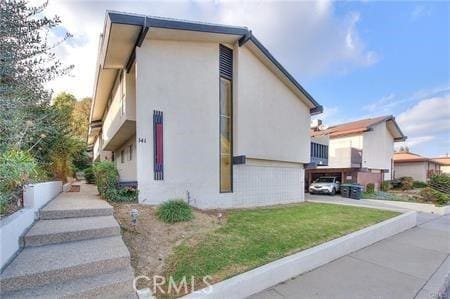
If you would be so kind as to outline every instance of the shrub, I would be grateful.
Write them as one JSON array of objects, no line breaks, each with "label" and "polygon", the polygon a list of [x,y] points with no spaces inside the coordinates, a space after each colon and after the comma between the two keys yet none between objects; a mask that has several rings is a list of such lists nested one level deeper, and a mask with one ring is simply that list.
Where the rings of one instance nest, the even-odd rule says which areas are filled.
[{"label": "shrub", "polygon": [[119,175],[116,167],[113,162],[109,161],[102,161],[100,162],[96,162],[93,167],[93,171],[94,173],[98,191],[102,197],[108,199],[107,195],[110,195],[113,190],[117,189],[117,184],[119,179]]},{"label": "shrub", "polygon": [[115,189],[117,188],[109,189],[107,190],[105,194],[105,198],[110,201],[115,202],[136,202],[138,198],[138,192],[136,189],[128,187],[124,187],[126,188]]},{"label": "shrub", "polygon": [[0,154],[0,214],[4,214],[6,212],[7,206],[17,200],[21,195],[23,186],[29,183],[41,180],[45,177],[45,173],[38,166],[37,162],[29,152],[16,149],[9,149]]},{"label": "shrub", "polygon": [[167,223],[172,223],[191,220],[193,217],[192,208],[185,201],[178,199],[170,200],[160,205],[157,210],[156,214],[159,219]]},{"label": "shrub", "polygon": [[422,190],[421,190],[420,194],[425,201],[432,202],[436,204],[437,205],[446,205],[448,204],[450,200],[450,196],[442,192],[436,190],[429,187],[427,187]]},{"label": "shrub", "polygon": [[391,182],[389,181],[383,181],[381,187],[382,191],[386,192],[390,190],[391,188]]},{"label": "shrub", "polygon": [[450,189],[450,176],[445,174],[435,174],[430,177],[430,183],[440,185],[448,189]]},{"label": "shrub", "polygon": [[20,150],[12,149],[14,150],[8,150],[0,154],[0,192],[11,192],[37,178],[39,173],[38,166],[35,160],[29,152]]},{"label": "shrub", "polygon": [[409,190],[413,189],[413,178],[411,177],[402,177],[401,180],[401,189],[405,191],[405,190]]},{"label": "shrub", "polygon": [[95,184],[95,176],[92,165],[84,170],[84,175],[85,179],[88,184]]},{"label": "shrub", "polygon": [[427,183],[420,181],[413,181],[413,188],[423,188],[427,187]]},{"label": "shrub", "polygon": [[369,193],[370,194],[375,192],[375,187],[373,183],[368,183],[366,186],[366,193]]}]

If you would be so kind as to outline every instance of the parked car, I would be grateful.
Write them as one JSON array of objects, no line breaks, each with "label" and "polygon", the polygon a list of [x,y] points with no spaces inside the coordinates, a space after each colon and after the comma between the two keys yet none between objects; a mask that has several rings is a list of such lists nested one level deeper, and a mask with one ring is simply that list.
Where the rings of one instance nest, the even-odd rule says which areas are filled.
[{"label": "parked car", "polygon": [[309,192],[310,194],[323,193],[327,194],[334,195],[339,191],[340,187],[340,183],[337,179],[337,177],[328,176],[326,177],[320,177],[313,182],[310,186],[309,188]]}]

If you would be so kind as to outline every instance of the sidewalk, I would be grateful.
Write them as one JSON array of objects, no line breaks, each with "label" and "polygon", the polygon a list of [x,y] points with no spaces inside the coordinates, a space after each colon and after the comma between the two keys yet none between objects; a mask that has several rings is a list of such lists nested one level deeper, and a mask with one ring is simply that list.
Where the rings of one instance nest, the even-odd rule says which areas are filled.
[{"label": "sidewalk", "polygon": [[323,266],[252,296],[253,299],[274,298],[394,298],[436,298],[438,293],[441,292],[450,271],[450,215],[440,216],[429,214],[419,213],[417,227],[381,241],[363,249],[343,257]]}]

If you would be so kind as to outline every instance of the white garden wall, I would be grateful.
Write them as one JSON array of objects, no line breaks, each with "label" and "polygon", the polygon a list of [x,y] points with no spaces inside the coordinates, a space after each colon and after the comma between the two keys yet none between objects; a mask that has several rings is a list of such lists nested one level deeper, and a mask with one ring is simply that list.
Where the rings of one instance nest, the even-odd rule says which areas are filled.
[{"label": "white garden wall", "polygon": [[13,259],[20,248],[20,239],[34,222],[36,218],[36,212],[59,194],[62,190],[62,181],[56,181],[54,182],[47,182],[36,184],[27,185],[24,189],[23,197],[24,199],[24,208],[5,218],[0,220],[0,238],[1,242],[0,257],[0,269],[2,269]]},{"label": "white garden wall", "polygon": [[62,192],[62,181],[53,181],[51,182],[47,182],[35,184],[31,184],[24,187],[23,197],[24,201],[24,207],[29,208],[36,212],[46,204],[52,199],[56,197],[58,194]]}]

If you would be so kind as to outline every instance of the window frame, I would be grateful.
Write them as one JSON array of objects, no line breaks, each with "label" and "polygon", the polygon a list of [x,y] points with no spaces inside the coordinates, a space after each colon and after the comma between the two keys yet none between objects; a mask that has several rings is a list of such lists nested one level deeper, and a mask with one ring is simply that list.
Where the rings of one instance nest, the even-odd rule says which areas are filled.
[{"label": "window frame", "polygon": [[129,161],[132,161],[133,153],[133,144],[130,144],[129,147]]},{"label": "window frame", "polygon": [[[219,193],[233,193],[234,188],[233,179],[234,174],[233,167],[233,152],[234,138],[233,129],[234,131],[233,120],[234,115],[233,106],[233,71],[230,76],[225,74],[221,72],[220,67],[220,48],[223,47],[230,49],[232,54],[232,65],[233,63],[234,54],[233,49],[221,44],[219,46],[219,90],[218,88],[219,96],[219,102],[218,100],[219,108],[219,164]],[[230,114],[229,118],[230,124],[230,154],[229,152],[230,160],[230,172],[229,176],[230,180],[230,186],[229,190],[222,190],[222,146],[221,142],[222,130],[222,117],[226,117],[222,113],[222,103],[221,99],[222,89],[222,85],[221,80],[227,80],[230,84]]]}]

